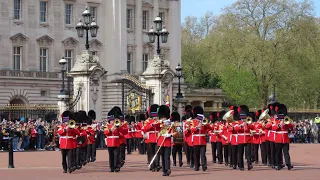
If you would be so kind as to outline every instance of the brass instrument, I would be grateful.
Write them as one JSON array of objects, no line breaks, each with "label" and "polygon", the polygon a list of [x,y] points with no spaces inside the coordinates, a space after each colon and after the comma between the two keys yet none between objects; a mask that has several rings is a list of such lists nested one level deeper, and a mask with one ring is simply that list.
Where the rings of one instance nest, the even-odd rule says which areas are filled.
[{"label": "brass instrument", "polygon": [[234,121],[233,114],[232,115],[233,110],[228,111],[225,115],[224,115],[222,119],[226,121],[229,120],[230,122]]},{"label": "brass instrument", "polygon": [[68,127],[72,129],[76,127],[75,126],[76,122],[73,120],[69,120],[68,125]]},{"label": "brass instrument", "polygon": [[209,122],[210,121],[206,118],[204,118],[201,123],[203,127],[204,126],[207,125]]},{"label": "brass instrument", "polygon": [[259,117],[259,120],[263,120],[268,121],[270,118],[269,113],[268,115],[269,109],[267,109],[262,113],[261,114]]},{"label": "brass instrument", "polygon": [[292,123],[292,119],[288,116],[285,116],[283,122],[283,123],[287,125],[288,124]]},{"label": "brass instrument", "polygon": [[173,142],[176,144],[183,144],[184,140],[183,128],[183,124],[179,122],[177,122],[173,124]]},{"label": "brass instrument", "polygon": [[121,122],[120,119],[115,119],[113,125],[114,123],[114,126],[118,128],[119,127],[121,126]]},{"label": "brass instrument", "polygon": [[247,116],[245,120],[246,125],[247,124],[251,124],[252,122],[252,118],[249,116]]}]

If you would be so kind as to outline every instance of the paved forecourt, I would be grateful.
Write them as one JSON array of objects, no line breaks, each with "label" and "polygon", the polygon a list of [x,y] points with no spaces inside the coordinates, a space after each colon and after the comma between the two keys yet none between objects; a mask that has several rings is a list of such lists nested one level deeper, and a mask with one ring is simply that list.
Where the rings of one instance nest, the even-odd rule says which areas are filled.
[{"label": "paved forecourt", "polygon": [[183,167],[172,167],[172,174],[168,177],[162,177],[162,172],[152,172],[148,171],[146,155],[139,155],[135,153],[126,156],[126,163],[119,173],[110,173],[108,166],[108,151],[104,150],[97,151],[97,161],[89,164],[80,170],[75,171],[71,174],[63,174],[61,164],[61,156],[60,152],[47,151],[33,152],[20,152],[14,153],[15,169],[8,169],[8,152],[0,152],[0,175],[1,179],[12,180],[39,180],[37,179],[56,180],[64,179],[73,180],[98,179],[105,178],[115,180],[120,180],[128,179],[133,180],[162,179],[189,180],[222,178],[227,179],[235,179],[240,180],[244,179],[265,180],[287,179],[294,180],[319,180],[320,164],[318,152],[320,148],[320,144],[293,144],[290,150],[292,163],[294,167],[290,172],[285,168],[280,171],[273,170],[269,167],[265,167],[260,164],[256,166],[254,163],[254,168],[250,171],[244,171],[234,170],[224,165],[212,164],[211,150],[209,145],[207,151],[208,170],[205,172],[201,171],[195,172],[186,165],[185,158]]}]

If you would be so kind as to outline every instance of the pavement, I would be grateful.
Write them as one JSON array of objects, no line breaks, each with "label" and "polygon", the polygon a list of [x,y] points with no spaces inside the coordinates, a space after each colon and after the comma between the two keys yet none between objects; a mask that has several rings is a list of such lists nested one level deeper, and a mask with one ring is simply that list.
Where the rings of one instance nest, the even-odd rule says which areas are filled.
[{"label": "pavement", "polygon": [[207,153],[208,169],[206,172],[200,171],[194,171],[187,166],[184,157],[184,163],[183,167],[172,167],[172,174],[168,177],[163,177],[161,172],[152,172],[148,170],[147,160],[146,155],[139,155],[135,152],[126,156],[126,163],[119,173],[110,173],[108,166],[108,150],[97,150],[97,162],[90,163],[81,169],[76,171],[71,174],[63,174],[61,164],[61,153],[56,151],[17,152],[14,153],[14,169],[8,169],[8,152],[0,152],[0,178],[4,180],[55,180],[60,180],[64,179],[73,180],[84,180],[90,178],[90,180],[100,179],[121,180],[127,179],[130,180],[142,180],[173,179],[177,180],[220,179],[253,180],[320,180],[320,155],[317,153],[320,149],[320,144],[290,144],[290,152],[293,169],[289,171],[285,168],[279,172],[268,167],[262,166],[261,164],[255,165],[251,171],[245,170],[246,171],[233,170],[223,165],[215,164],[211,163],[212,159],[210,146],[207,146]]}]

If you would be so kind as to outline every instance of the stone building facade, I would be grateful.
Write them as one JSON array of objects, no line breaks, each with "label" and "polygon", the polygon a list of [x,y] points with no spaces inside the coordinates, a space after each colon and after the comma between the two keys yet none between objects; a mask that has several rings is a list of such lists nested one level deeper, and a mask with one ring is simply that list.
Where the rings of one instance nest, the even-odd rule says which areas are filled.
[{"label": "stone building facade", "polygon": [[85,38],[78,38],[75,27],[86,6],[95,18],[100,28],[96,39],[90,38],[90,51],[94,54],[99,56],[101,64],[108,72],[108,77],[126,72],[133,75],[141,75],[146,68],[148,61],[155,53],[156,49],[154,45],[149,43],[147,33],[157,15],[161,16],[170,34],[168,43],[161,44],[161,53],[163,57],[170,60],[170,65],[174,68],[181,60],[181,34],[180,30],[181,8],[181,1],[157,0],[77,0],[2,0],[0,4],[0,82],[2,86],[0,90],[0,104],[6,104],[10,103],[17,104],[47,104],[56,105],[61,83],[60,67],[58,62],[63,55],[68,61],[68,69],[71,69],[76,57],[85,47]]}]

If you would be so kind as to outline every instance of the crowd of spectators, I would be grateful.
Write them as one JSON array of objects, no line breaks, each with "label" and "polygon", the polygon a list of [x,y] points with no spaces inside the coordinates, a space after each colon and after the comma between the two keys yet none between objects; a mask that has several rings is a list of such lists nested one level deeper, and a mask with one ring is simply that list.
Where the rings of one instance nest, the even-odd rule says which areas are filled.
[{"label": "crowd of spectators", "polygon": [[[4,151],[8,150],[8,141],[10,133],[12,133],[13,139],[13,150],[15,151],[36,150],[40,151],[47,150],[54,150],[59,151],[59,138],[57,132],[60,122],[56,121],[53,121],[49,123],[40,119],[35,120],[29,120],[28,122],[20,121],[21,120],[9,121],[3,120],[0,124],[0,151]],[[295,127],[289,134],[290,139],[292,143],[315,143],[320,141],[320,132],[319,130],[320,124],[314,124],[313,121],[307,120],[303,120],[294,122]],[[104,139],[105,139],[102,127],[107,123],[104,121],[102,122],[98,122],[96,134],[96,145],[98,149],[106,147]]]}]

